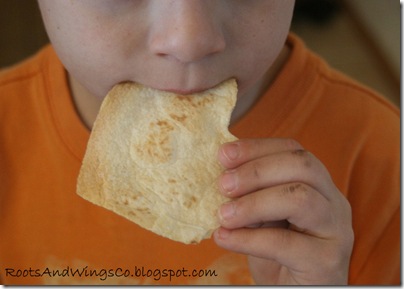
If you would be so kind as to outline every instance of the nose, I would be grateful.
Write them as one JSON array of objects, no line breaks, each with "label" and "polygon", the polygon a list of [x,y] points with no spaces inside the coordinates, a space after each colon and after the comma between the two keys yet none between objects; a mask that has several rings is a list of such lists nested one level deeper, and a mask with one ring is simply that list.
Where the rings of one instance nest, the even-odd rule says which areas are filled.
[{"label": "nose", "polygon": [[216,0],[183,0],[165,1],[156,1],[160,7],[156,10],[160,12],[154,15],[157,19],[152,25],[149,40],[149,46],[151,51],[157,56],[172,58],[183,63],[190,63],[195,62],[213,54],[219,53],[225,49],[226,45],[220,21],[215,15],[218,15],[217,10]]}]

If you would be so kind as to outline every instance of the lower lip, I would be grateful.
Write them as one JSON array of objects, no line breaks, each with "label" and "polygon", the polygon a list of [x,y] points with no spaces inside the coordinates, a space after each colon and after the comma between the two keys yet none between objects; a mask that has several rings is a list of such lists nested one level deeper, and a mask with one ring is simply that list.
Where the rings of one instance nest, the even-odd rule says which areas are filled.
[{"label": "lower lip", "polygon": [[182,95],[188,95],[202,92],[209,89],[210,88],[205,88],[207,89],[196,89],[188,90],[172,89],[160,89],[160,90],[177,94]]}]

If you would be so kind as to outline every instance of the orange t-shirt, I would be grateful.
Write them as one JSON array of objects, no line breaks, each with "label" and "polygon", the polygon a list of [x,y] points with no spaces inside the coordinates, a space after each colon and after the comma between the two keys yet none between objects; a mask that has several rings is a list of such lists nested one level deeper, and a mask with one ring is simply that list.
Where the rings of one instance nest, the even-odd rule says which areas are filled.
[{"label": "orange t-shirt", "polygon": [[[212,240],[206,240],[197,245],[186,245],[163,238],[143,229],[110,211],[94,205],[75,195],[76,181],[90,132],[85,127],[77,114],[69,92],[65,70],[50,45],[32,58],[0,73],[0,281],[4,284],[208,284],[248,284],[252,282],[245,256],[226,251],[216,246]],[[290,35],[287,41],[293,51],[284,68],[268,90],[249,112],[230,129],[238,138],[275,137],[293,137],[315,155],[327,166],[337,186],[348,198],[352,206],[355,241],[351,263],[349,280],[351,284],[400,284],[400,147],[399,110],[376,94],[328,67],[322,60],[307,50],[296,36]]]}]

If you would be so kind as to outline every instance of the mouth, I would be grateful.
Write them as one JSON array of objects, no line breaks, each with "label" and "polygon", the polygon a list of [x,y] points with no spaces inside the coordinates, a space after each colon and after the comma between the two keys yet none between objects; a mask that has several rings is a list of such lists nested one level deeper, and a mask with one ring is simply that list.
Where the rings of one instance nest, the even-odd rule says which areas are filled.
[{"label": "mouth", "polygon": [[172,88],[174,89],[158,89],[160,90],[176,94],[181,95],[188,95],[202,92],[214,87],[214,86],[210,87],[204,88],[184,89],[178,89]]},{"label": "mouth", "polygon": [[[200,93],[213,88],[219,85],[228,79],[225,79],[225,80],[218,82],[213,85],[210,85],[202,87],[198,87],[189,89],[177,88],[165,88],[155,87],[155,89],[168,92],[173,93],[180,95],[188,95],[193,94]],[[237,83],[239,82],[236,79]]]},{"label": "mouth", "polygon": [[[213,88],[219,85],[229,79],[232,78],[236,79],[237,84],[238,86],[238,81],[235,77],[231,77],[229,78],[219,82],[217,82],[212,85],[190,88],[191,89],[177,88],[163,87],[152,85],[146,83],[140,82],[138,83],[148,87],[161,91],[172,93],[179,95],[189,95],[193,94],[200,93]],[[130,80],[119,82],[121,83],[130,82],[134,82]]]}]

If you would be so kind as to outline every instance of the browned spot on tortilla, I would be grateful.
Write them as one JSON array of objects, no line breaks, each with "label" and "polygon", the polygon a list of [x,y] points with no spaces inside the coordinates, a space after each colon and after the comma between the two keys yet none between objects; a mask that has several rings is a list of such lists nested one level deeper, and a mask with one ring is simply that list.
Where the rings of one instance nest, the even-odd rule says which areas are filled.
[{"label": "browned spot on tortilla", "polygon": [[187,118],[187,116],[186,115],[182,115],[170,114],[170,116],[172,119],[177,121],[181,123],[184,123]]},{"label": "browned spot on tortilla", "polygon": [[213,102],[213,98],[210,94],[209,96],[199,97],[198,96],[197,106],[202,107]]}]

